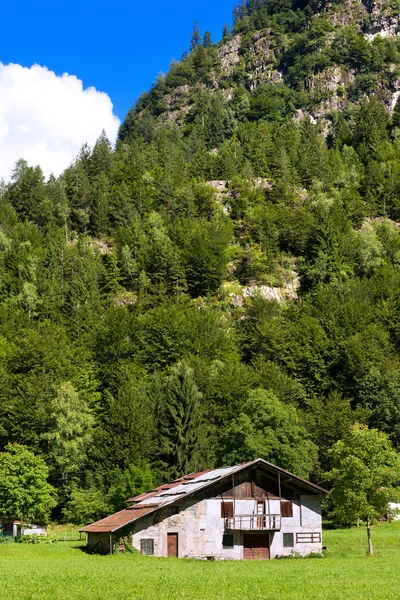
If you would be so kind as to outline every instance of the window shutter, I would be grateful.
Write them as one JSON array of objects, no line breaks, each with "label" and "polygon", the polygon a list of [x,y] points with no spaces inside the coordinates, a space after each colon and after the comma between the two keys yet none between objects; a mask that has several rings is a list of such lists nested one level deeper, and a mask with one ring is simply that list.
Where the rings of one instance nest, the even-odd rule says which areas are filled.
[{"label": "window shutter", "polygon": [[222,502],[221,505],[221,517],[224,518],[234,517],[233,508],[233,502]]},{"label": "window shutter", "polygon": [[292,502],[288,501],[281,501],[281,516],[284,517],[293,517],[293,506]]}]

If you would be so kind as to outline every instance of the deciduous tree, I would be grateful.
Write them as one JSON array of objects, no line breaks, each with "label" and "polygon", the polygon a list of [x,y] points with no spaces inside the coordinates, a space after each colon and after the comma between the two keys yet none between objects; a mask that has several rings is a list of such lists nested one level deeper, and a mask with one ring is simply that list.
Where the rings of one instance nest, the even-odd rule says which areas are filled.
[{"label": "deciduous tree", "polygon": [[399,493],[397,487],[400,481],[400,455],[394,451],[387,436],[375,429],[370,429],[365,425],[356,424],[350,427],[349,435],[335,444],[330,452],[333,468],[325,477],[334,484],[328,498],[331,503],[331,516],[339,525],[349,525],[360,519],[366,519],[368,546],[368,554],[373,555],[373,548],[371,536],[371,526],[376,519],[388,512],[389,502],[395,500]]},{"label": "deciduous tree", "polygon": [[56,504],[54,488],[47,481],[49,472],[45,462],[41,457],[34,455],[27,447],[17,444],[8,444],[4,452],[0,452],[0,514],[5,517],[12,518],[17,518],[23,521],[40,521],[47,522],[51,510]]}]

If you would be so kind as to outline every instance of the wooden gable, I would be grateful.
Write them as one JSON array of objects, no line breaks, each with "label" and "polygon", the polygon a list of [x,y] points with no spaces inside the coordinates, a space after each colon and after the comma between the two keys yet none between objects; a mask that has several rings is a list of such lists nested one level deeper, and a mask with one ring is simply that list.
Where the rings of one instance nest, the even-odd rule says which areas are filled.
[{"label": "wooden gable", "polygon": [[218,483],[207,491],[203,491],[200,495],[203,498],[244,499],[263,499],[261,498],[276,499],[282,498],[289,499],[298,499],[301,493],[299,489],[287,482],[280,482],[277,474],[267,472],[258,468],[254,468],[236,474],[223,481]]}]

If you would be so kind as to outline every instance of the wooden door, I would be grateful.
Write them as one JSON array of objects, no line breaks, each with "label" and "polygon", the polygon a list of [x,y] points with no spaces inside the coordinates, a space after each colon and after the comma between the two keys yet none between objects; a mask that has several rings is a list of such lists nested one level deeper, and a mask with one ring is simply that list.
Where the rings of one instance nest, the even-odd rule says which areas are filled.
[{"label": "wooden door", "polygon": [[[257,515],[265,515],[265,502],[263,501],[257,501]],[[257,519],[257,529],[265,529],[266,525],[266,521],[265,516],[258,516]]]},{"label": "wooden door", "polygon": [[170,557],[178,557],[178,533],[168,533],[167,536],[167,556]]},{"label": "wooden door", "polygon": [[263,560],[270,558],[269,545],[269,534],[244,534],[244,559]]}]

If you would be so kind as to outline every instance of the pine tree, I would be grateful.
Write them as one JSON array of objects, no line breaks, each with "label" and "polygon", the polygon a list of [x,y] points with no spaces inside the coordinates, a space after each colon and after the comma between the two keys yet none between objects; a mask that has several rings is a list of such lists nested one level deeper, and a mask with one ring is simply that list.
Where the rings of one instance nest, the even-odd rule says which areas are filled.
[{"label": "pine tree", "polygon": [[212,38],[211,33],[207,30],[204,35],[203,42],[204,47],[206,47],[206,48],[211,46],[213,42],[212,43]]},{"label": "pine tree", "polygon": [[190,50],[191,52],[195,49],[202,43],[202,39],[199,28],[198,23],[199,22],[195,20],[191,38]]},{"label": "pine tree", "polygon": [[222,40],[225,42],[230,40],[232,36],[231,30],[227,23],[225,23],[223,27],[222,34]]},{"label": "pine tree", "polygon": [[168,478],[176,478],[191,470],[197,468],[197,454],[201,441],[201,403],[202,396],[195,382],[193,370],[186,363],[182,362],[171,368],[170,375],[166,377],[160,417],[160,457],[162,469]]}]

